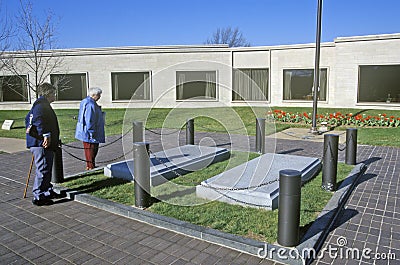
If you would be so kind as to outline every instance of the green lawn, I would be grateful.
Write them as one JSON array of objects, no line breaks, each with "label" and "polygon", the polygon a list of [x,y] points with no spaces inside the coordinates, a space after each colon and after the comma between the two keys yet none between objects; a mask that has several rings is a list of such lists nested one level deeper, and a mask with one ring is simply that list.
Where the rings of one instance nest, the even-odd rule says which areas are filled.
[{"label": "green lawn", "polygon": [[[137,120],[146,121],[145,127],[150,129],[159,128],[171,128],[178,129],[182,127],[187,119],[195,117],[195,130],[199,131],[220,132],[224,133],[228,132],[236,134],[251,135],[255,135],[255,121],[256,117],[265,118],[269,109],[263,108],[236,107],[232,108],[183,109],[153,109],[149,111],[146,109],[103,109],[106,113],[106,135],[117,135],[123,133],[123,124],[125,120],[124,133],[131,125],[132,121]],[[360,127],[358,134],[358,144],[391,146],[400,147],[400,127],[396,128]],[[4,130],[0,130],[0,137],[25,138],[24,118],[28,111],[14,110],[10,111],[0,110],[0,120],[1,124],[5,119],[11,119],[15,120],[14,128],[10,131]],[[75,141],[74,136],[76,121],[78,110],[55,110],[58,116],[61,132],[61,138],[62,142],[67,143]],[[389,116],[400,117],[400,111],[390,110],[331,109],[326,109],[320,108],[317,112],[322,114],[335,112],[348,113],[361,113],[367,115],[375,116],[384,112]],[[307,128],[311,125],[272,123],[266,123],[266,134],[268,135],[277,131],[281,131],[291,127],[302,127]],[[312,112],[312,108],[273,108],[295,113]],[[344,131],[346,127],[342,126],[335,129]]]},{"label": "green lawn", "polygon": [[[152,212],[207,227],[217,229],[222,231],[272,243],[276,241],[277,233],[278,210],[271,211],[229,204],[215,201],[212,202],[195,197],[194,187],[202,181],[220,173],[228,168],[233,167],[254,158],[259,155],[253,153],[233,152],[230,161],[225,161],[214,164],[202,170],[185,175],[151,189],[152,196],[158,199],[148,210]],[[70,180],[62,184],[68,188],[90,193],[95,196],[110,200],[127,205],[134,205],[134,183],[114,178],[109,178],[100,174]],[[332,193],[321,190],[322,176],[321,172],[317,177],[305,184],[302,189],[301,206],[301,234],[305,233],[307,229],[317,217],[331,197]],[[339,182],[346,178],[353,167],[339,163],[337,181]]]}]

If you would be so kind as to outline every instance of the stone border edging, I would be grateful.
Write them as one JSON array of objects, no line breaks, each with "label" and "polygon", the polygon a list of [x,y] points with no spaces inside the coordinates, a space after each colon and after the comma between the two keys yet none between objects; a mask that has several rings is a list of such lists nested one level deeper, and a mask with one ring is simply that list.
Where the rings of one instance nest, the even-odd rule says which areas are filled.
[{"label": "stone border edging", "polygon": [[[317,253],[321,248],[325,240],[360,176],[362,176],[367,167],[365,164],[358,164],[351,172],[347,178],[343,181],[338,189],[304,236],[301,243],[296,248],[289,248],[255,240],[209,228],[193,224],[173,218],[164,216],[130,206],[124,205],[77,191],[69,190],[66,188],[58,186],[54,188],[67,193],[68,198],[106,211],[169,230],[236,250],[241,252],[287,264],[309,264],[313,259],[303,259],[299,253],[306,249],[314,249]],[[286,252],[285,258],[277,250]],[[86,174],[76,174],[76,176],[82,176]],[[88,172],[88,174],[93,174],[93,172]]]},{"label": "stone border edging", "polygon": [[[316,254],[321,249],[324,242],[331,230],[349,197],[352,191],[355,187],[359,179],[365,172],[368,166],[362,163],[356,165],[350,173],[348,177],[344,180],[322,211],[303,237],[302,241],[296,248],[299,253],[303,253],[307,249],[314,249]],[[310,264],[314,259],[313,257],[304,259],[303,264]]]}]

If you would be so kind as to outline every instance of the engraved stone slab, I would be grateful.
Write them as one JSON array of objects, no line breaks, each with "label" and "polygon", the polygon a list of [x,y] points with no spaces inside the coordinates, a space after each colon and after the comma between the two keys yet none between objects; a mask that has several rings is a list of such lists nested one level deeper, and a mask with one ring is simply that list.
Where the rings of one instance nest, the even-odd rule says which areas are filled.
[{"label": "engraved stone slab", "polygon": [[321,168],[321,161],[317,158],[289,155],[268,153],[206,180],[196,187],[196,196],[210,200],[216,200],[229,203],[272,210],[278,208],[279,182],[279,171],[285,169],[292,169],[301,171],[302,175],[302,184],[317,175]]},{"label": "engraved stone slab", "polygon": [[[211,164],[225,160],[230,157],[230,153],[227,149],[221,148],[192,145],[185,145],[182,146],[155,153],[150,155],[150,178],[152,186],[156,186],[176,177],[178,173],[182,175],[207,167]],[[133,181],[134,177],[134,164],[132,159],[125,161],[119,162],[107,165],[104,169],[105,176],[121,178],[128,180]]]}]

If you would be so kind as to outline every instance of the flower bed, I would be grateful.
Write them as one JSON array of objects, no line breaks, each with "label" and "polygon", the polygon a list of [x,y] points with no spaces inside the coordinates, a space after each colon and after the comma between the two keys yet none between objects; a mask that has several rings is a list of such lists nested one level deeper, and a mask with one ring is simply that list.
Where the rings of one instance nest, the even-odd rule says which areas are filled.
[{"label": "flower bed", "polygon": [[[337,126],[346,125],[372,127],[400,127],[400,118],[393,116],[389,116],[383,113],[376,116],[361,114],[353,115],[352,113],[344,114],[338,112],[333,113],[326,113],[325,115],[319,114],[316,115],[316,122],[320,124],[325,121],[329,126]],[[312,124],[312,114],[305,112],[301,113],[297,113],[285,112],[285,111],[276,109],[267,113],[267,120],[281,122],[295,123]]]}]

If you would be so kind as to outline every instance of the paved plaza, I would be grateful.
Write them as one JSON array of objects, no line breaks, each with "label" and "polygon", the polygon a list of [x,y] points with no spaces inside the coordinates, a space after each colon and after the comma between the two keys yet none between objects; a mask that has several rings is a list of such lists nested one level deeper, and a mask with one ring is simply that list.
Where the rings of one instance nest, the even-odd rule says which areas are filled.
[{"label": "paved plaza", "polygon": [[[0,153],[0,264],[237,264],[279,264],[273,261],[264,259],[222,246],[127,218],[89,205],[66,199],[58,200],[56,204],[46,207],[37,207],[31,204],[32,176],[27,199],[22,199],[31,156],[30,152],[18,150],[17,152]],[[323,244],[321,249],[343,248],[355,250],[372,250],[360,258],[346,257],[345,253],[336,253],[336,257],[325,252],[311,264],[400,264],[400,210],[399,187],[400,165],[400,148],[358,145],[357,163],[365,163],[368,167],[366,172],[357,182],[354,189]],[[289,133],[284,136],[266,137],[267,145],[273,145],[276,153],[322,158],[323,142],[319,140],[300,137],[294,133]],[[211,143],[219,147],[238,150],[255,150],[255,138],[215,133],[196,133],[195,143]],[[69,176],[82,172],[86,164],[75,157],[84,157],[81,149],[63,146],[64,175]],[[122,142],[116,135],[107,139],[108,143],[114,142],[100,149],[97,161],[102,162],[97,166],[105,166],[109,160],[120,161],[124,159]],[[160,135],[146,130],[146,141],[150,142],[152,152],[161,151]],[[169,135],[180,141],[163,141],[165,149],[184,143],[184,133],[179,135]],[[344,162],[344,151],[339,151],[339,160]],[[81,143],[72,143],[71,146],[81,147]]]}]

